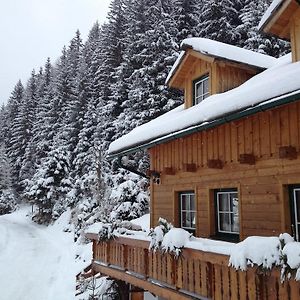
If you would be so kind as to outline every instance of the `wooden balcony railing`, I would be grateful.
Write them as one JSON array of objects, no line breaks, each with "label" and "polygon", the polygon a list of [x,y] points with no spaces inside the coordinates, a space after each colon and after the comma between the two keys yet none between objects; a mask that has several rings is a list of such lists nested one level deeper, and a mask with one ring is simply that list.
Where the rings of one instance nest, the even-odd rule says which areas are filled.
[{"label": "wooden balcony railing", "polygon": [[280,281],[280,271],[275,268],[268,274],[263,274],[256,268],[250,268],[244,272],[236,270],[228,266],[228,256],[186,248],[182,250],[182,255],[177,259],[169,254],[155,253],[148,250],[150,242],[122,237],[106,242],[97,242],[97,235],[93,234],[88,234],[88,238],[93,239],[93,268],[105,274],[128,282],[141,288],[146,289],[164,298],[173,300],[180,299],[231,299],[235,300],[240,299],[250,300],[254,299],[283,300],[296,300],[300,299],[300,283],[293,279],[287,280],[282,284]]}]

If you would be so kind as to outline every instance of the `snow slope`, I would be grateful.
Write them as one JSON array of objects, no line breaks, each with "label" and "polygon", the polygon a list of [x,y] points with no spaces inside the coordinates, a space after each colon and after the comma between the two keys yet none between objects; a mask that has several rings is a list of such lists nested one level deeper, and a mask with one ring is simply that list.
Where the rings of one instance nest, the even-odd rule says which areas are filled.
[{"label": "snow slope", "polygon": [[0,277],[0,300],[66,300],[75,298],[75,275],[81,268],[75,261],[75,248],[72,234],[63,232],[62,229],[68,219],[68,214],[63,215],[59,221],[54,225],[48,227],[40,226],[32,222],[26,215],[28,208],[22,208],[22,209],[9,215],[0,216],[0,264],[1,268]]}]

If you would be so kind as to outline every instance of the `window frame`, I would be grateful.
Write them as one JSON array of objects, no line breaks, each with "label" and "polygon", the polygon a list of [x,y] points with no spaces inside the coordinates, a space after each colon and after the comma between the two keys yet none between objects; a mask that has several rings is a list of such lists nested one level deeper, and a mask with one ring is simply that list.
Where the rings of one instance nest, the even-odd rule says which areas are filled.
[{"label": "window frame", "polygon": [[[210,96],[210,77],[209,73],[207,73],[194,80],[193,81],[193,105],[196,105],[200,103],[205,99]],[[203,87],[202,85],[202,91],[201,95],[196,96],[197,88],[197,84],[203,83],[204,81],[208,81],[208,92],[205,93]],[[199,98],[200,100],[200,101],[198,100]]]},{"label": "window frame", "polygon": [[[178,210],[179,218],[179,227],[195,235],[197,226],[197,206],[196,195],[194,191],[190,190],[188,191],[184,191],[178,192],[179,211]],[[194,214],[195,222],[195,227],[187,227],[183,226],[183,222],[182,224],[183,219],[182,214],[183,216],[183,212],[188,213],[191,215]],[[191,208],[191,201],[190,196],[192,195],[194,198],[194,210],[190,209],[182,209],[183,205],[182,204],[182,195],[189,196],[189,208]],[[191,220],[191,224],[192,226],[192,222]]]},{"label": "window frame", "polygon": [[295,241],[300,241],[300,214],[298,217],[298,213],[297,209],[299,209],[298,206],[298,205],[296,202],[296,191],[299,192],[300,190],[300,185],[298,184],[290,184],[292,185],[288,185],[289,193],[290,213],[291,226],[292,236],[294,237]]},{"label": "window frame", "polygon": [[[227,188],[225,189],[215,189],[214,191],[215,213],[215,233],[217,238],[229,241],[235,242],[239,241],[240,231],[240,200],[239,193],[237,188]],[[220,224],[221,226],[220,218],[221,214],[226,214],[230,216],[231,219],[231,215],[232,214],[234,214],[234,210],[230,208],[234,206],[229,202],[229,207],[227,211],[220,211],[219,206],[219,200],[218,195],[220,195],[221,194],[235,194],[237,195],[238,203],[238,231],[226,230],[222,230]],[[230,223],[231,226],[235,223],[231,220]],[[231,198],[227,199],[227,200],[231,201]]]}]

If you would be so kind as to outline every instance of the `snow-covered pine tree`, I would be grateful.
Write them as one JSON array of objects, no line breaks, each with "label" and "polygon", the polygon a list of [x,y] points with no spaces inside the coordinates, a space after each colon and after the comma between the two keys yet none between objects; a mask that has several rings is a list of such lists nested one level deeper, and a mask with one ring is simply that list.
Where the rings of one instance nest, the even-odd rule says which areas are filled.
[{"label": "snow-covered pine tree", "polygon": [[87,41],[83,49],[83,58],[86,66],[85,79],[85,101],[86,105],[83,109],[82,125],[78,134],[78,142],[74,150],[73,173],[74,180],[73,195],[72,194],[73,201],[80,201],[85,198],[92,198],[94,187],[94,182],[96,175],[95,169],[96,147],[94,144],[94,136],[98,121],[96,108],[101,90],[99,83],[95,78],[97,78],[96,74],[101,63],[100,46],[101,36],[102,32],[98,23],[95,23],[91,30]]},{"label": "snow-covered pine tree", "polygon": [[264,35],[258,32],[257,27],[263,15],[267,9],[271,2],[270,0],[258,1],[247,0],[244,6],[240,12],[240,18],[242,22],[238,29],[241,34],[243,42],[242,46],[247,49],[248,49],[266,54],[277,57],[289,51],[289,43],[285,41],[272,37]]},{"label": "snow-covered pine tree", "polygon": [[10,163],[5,146],[3,142],[0,142],[0,190],[10,190],[12,186],[12,182],[10,168]]},{"label": "snow-covered pine tree", "polygon": [[[44,104],[45,97],[47,89],[47,83],[45,83],[51,79],[47,78],[51,75],[48,74],[49,70],[45,73],[42,67],[39,72],[36,76],[36,88],[35,115],[32,121],[30,138],[27,144],[24,155],[19,175],[21,181],[28,179],[32,177],[36,170],[37,165],[40,160],[41,156],[45,156],[45,154],[41,153],[41,147],[44,147],[40,143],[41,138],[40,136],[46,121],[43,117],[45,116],[45,109],[47,109]],[[49,67],[47,62],[45,67]]]},{"label": "snow-covered pine tree", "polygon": [[172,6],[172,18],[174,23],[173,26],[177,32],[174,37],[179,45],[182,40],[188,37],[195,37],[199,36],[199,31],[198,33],[199,28],[197,27],[199,20],[200,11],[203,4],[203,0],[174,0]]},{"label": "snow-covered pine tree", "polygon": [[37,104],[37,94],[36,75],[34,70],[33,70],[26,86],[24,93],[24,95],[21,100],[17,114],[13,121],[11,125],[12,130],[9,148],[8,149],[9,156],[13,166],[12,171],[15,186],[18,192],[22,190],[21,184],[20,171],[22,167],[24,157],[26,148],[31,138],[32,134],[32,128],[35,118],[35,112]]},{"label": "snow-covered pine tree", "polygon": [[66,196],[71,187],[71,182],[69,178],[70,165],[68,153],[61,150],[54,144],[53,150],[49,154],[48,156],[43,159],[41,165],[33,176],[31,180],[27,180],[25,189],[23,196],[27,201],[37,206],[38,208],[33,218],[39,223],[49,223],[59,217],[66,209],[68,205],[66,201]]},{"label": "snow-covered pine tree", "polygon": [[32,132],[32,137],[30,143],[34,145],[35,149],[34,158],[34,163],[36,167],[41,163],[41,159],[45,157],[51,148],[52,139],[49,136],[49,131],[51,131],[49,122],[50,104],[54,94],[53,89],[53,70],[49,57],[45,64],[43,72],[39,78],[38,83],[38,103],[36,111],[36,119],[33,125]]},{"label": "snow-covered pine tree", "polygon": [[[17,208],[16,195],[14,195],[12,187],[12,182],[10,170],[10,163],[2,136],[0,134],[0,215],[9,213],[13,211]],[[1,109],[0,116],[4,113]],[[1,126],[2,120],[2,119],[1,119],[0,124]]]},{"label": "snow-covered pine tree", "polygon": [[203,37],[235,45],[239,45],[241,41],[241,36],[240,32],[236,29],[240,26],[242,22],[239,18],[240,10],[243,6],[243,0],[204,0],[201,8],[200,15],[200,21],[198,27],[200,37]]}]

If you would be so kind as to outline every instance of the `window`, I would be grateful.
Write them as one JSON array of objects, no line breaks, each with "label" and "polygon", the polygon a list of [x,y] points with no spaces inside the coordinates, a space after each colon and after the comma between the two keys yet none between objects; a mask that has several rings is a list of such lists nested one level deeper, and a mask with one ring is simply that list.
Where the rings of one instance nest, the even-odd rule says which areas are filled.
[{"label": "window", "polygon": [[196,227],[196,209],[195,194],[192,192],[183,192],[179,194],[180,208],[180,227],[192,233],[195,233]]},{"label": "window", "polygon": [[239,232],[239,203],[238,194],[237,190],[233,189],[228,189],[224,190],[219,190],[215,191],[216,205],[216,230],[217,235],[226,237],[230,240],[230,236],[234,239],[238,238]]},{"label": "window", "polygon": [[296,241],[300,242],[300,185],[293,185],[289,187],[290,191],[290,195],[291,213],[291,218],[292,234]]},{"label": "window", "polygon": [[209,76],[207,75],[204,76],[194,81],[194,105],[198,104],[203,100],[209,96]]}]

